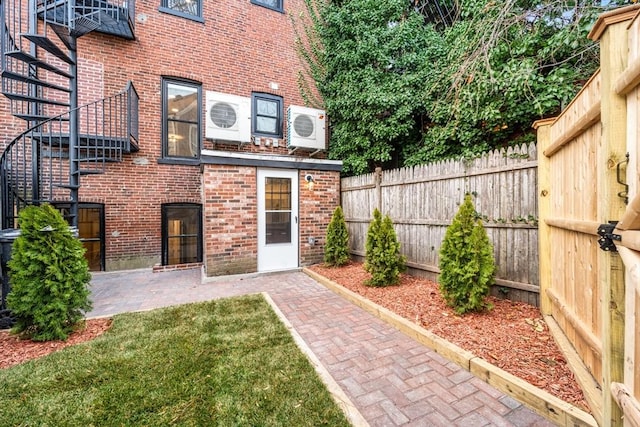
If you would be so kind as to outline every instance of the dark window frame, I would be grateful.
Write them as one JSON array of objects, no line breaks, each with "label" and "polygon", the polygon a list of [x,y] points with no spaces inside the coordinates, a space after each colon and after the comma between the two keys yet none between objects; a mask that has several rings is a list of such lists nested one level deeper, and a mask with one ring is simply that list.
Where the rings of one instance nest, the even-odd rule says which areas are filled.
[{"label": "dark window frame", "polygon": [[171,8],[168,4],[168,0],[161,0],[161,4],[158,11],[165,13],[192,20],[198,22],[204,23],[203,14],[203,10],[204,0],[192,0],[197,2],[198,8],[198,14],[193,14],[184,12]]},{"label": "dark window frame", "polygon": [[[202,204],[194,203],[166,203],[161,205],[161,264],[164,266],[168,265],[169,252],[169,237],[176,237],[174,236],[169,236],[168,229],[168,208],[197,209],[198,213],[197,255],[197,262],[203,262],[203,224],[202,217],[203,211]],[[187,235],[180,235],[180,237],[193,237],[192,233]]]},{"label": "dark window frame", "polygon": [[[202,84],[196,81],[174,77],[163,76],[161,86],[161,115],[162,119],[161,128],[161,144],[162,146],[160,163],[169,163],[173,162],[183,164],[195,164],[199,165],[199,161],[202,148],[202,114],[204,106],[202,98]],[[196,156],[183,156],[169,155],[168,151],[169,139],[169,129],[168,102],[168,87],[171,84],[195,88],[197,91],[198,105],[197,122],[174,120],[175,122],[193,123],[197,125],[197,135],[198,141],[197,145]]]},{"label": "dark window frame", "polygon": [[[266,93],[254,92],[253,91],[251,100],[252,134],[260,137],[283,138],[284,108],[284,102],[283,97],[276,95]],[[257,121],[259,116],[257,112],[257,100],[265,100],[278,103],[277,114],[276,132],[272,133],[257,130]]]},{"label": "dark window frame", "polygon": [[278,0],[279,5],[275,7],[274,7],[270,5],[266,4],[259,0],[251,0],[251,3],[265,8],[279,12],[284,13],[284,0]]},{"label": "dark window frame", "polygon": [[[78,209],[99,209],[99,219],[100,237],[98,238],[100,243],[100,270],[95,271],[106,271],[106,239],[105,232],[106,228],[105,223],[105,205],[101,203],[79,202],[78,205]],[[64,202],[54,202],[52,205],[64,215],[64,210],[70,211],[71,207],[70,203]],[[94,238],[88,239],[79,237],[81,242],[88,241],[98,241]]]}]

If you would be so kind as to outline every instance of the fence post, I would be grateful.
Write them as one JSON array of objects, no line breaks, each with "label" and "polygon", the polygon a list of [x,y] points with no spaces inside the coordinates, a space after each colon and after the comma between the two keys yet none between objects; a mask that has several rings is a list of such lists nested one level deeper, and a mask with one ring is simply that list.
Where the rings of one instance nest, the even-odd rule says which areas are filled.
[{"label": "fence post", "polygon": [[374,177],[374,181],[376,190],[376,201],[377,205],[376,206],[378,210],[382,213],[383,212],[382,205],[382,190],[381,186],[382,174],[382,168],[380,167],[376,167],[375,170]]},{"label": "fence post", "polygon": [[551,134],[550,136],[551,125],[556,118],[542,120],[536,121],[533,126],[537,133],[537,152],[538,166],[537,170],[538,196],[538,224],[539,268],[540,308],[543,315],[551,315],[552,307],[547,290],[551,285],[551,250],[552,252],[549,225],[544,221],[549,217],[550,209],[550,159],[544,153],[545,149],[551,144]]},{"label": "fence post", "polygon": [[[600,42],[601,84],[601,111],[602,139],[596,150],[597,193],[599,201],[597,209],[598,219],[603,223],[621,218],[625,209],[624,202],[616,195],[620,190],[616,178],[616,165],[625,158],[626,146],[627,110],[625,97],[618,95],[614,88],[617,79],[627,66],[628,58],[628,44],[627,33],[628,21],[638,12],[636,7],[618,9],[601,15],[589,34],[589,38]],[[602,359],[603,425],[623,426],[622,411],[615,402],[610,391],[612,382],[623,382],[624,358],[624,337],[625,301],[624,268],[618,255],[611,252],[600,251],[598,257],[600,291],[602,308]]]}]

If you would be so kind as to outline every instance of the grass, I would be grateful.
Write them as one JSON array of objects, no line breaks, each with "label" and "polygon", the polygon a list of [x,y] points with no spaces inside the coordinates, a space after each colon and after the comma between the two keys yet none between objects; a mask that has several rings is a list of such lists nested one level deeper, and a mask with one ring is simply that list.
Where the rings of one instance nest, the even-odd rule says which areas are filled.
[{"label": "grass", "polygon": [[255,295],[116,316],[111,330],[93,341],[68,348],[40,359],[0,371],[0,426],[52,425],[79,426],[143,425],[148,426],[345,426],[349,425],[309,362],[295,344],[290,334],[261,296]]}]

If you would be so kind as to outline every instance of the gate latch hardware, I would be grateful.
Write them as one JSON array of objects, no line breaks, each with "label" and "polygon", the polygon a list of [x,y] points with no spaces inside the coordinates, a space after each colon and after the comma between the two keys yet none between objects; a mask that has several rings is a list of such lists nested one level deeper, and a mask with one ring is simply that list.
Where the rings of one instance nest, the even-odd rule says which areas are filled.
[{"label": "gate latch hardware", "polygon": [[619,162],[616,166],[616,178],[618,183],[624,187],[623,191],[617,193],[618,197],[622,198],[625,204],[628,205],[629,198],[628,196],[629,190],[629,186],[623,178],[622,167],[623,164],[629,164],[629,153],[626,153],[625,160]]},{"label": "gate latch hardware", "polygon": [[597,240],[602,250],[607,251],[618,252],[614,241],[622,241],[622,236],[618,234],[613,233],[617,224],[617,221],[611,221],[605,224],[601,224],[598,228],[597,234],[601,237]]}]

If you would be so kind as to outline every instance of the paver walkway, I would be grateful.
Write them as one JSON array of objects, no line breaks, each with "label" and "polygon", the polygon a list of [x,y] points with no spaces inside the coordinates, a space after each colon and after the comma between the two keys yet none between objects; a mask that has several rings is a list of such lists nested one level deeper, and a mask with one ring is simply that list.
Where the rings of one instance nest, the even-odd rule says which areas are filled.
[{"label": "paver walkway", "polygon": [[150,309],[172,305],[261,292],[267,292],[301,337],[371,426],[520,426],[541,427],[555,425],[539,416],[512,398],[507,396],[360,308],[340,297],[301,272],[289,272],[276,274],[218,278],[201,283],[200,270],[153,273],[149,269],[94,274],[92,282],[92,297],[94,308],[89,317]]}]

